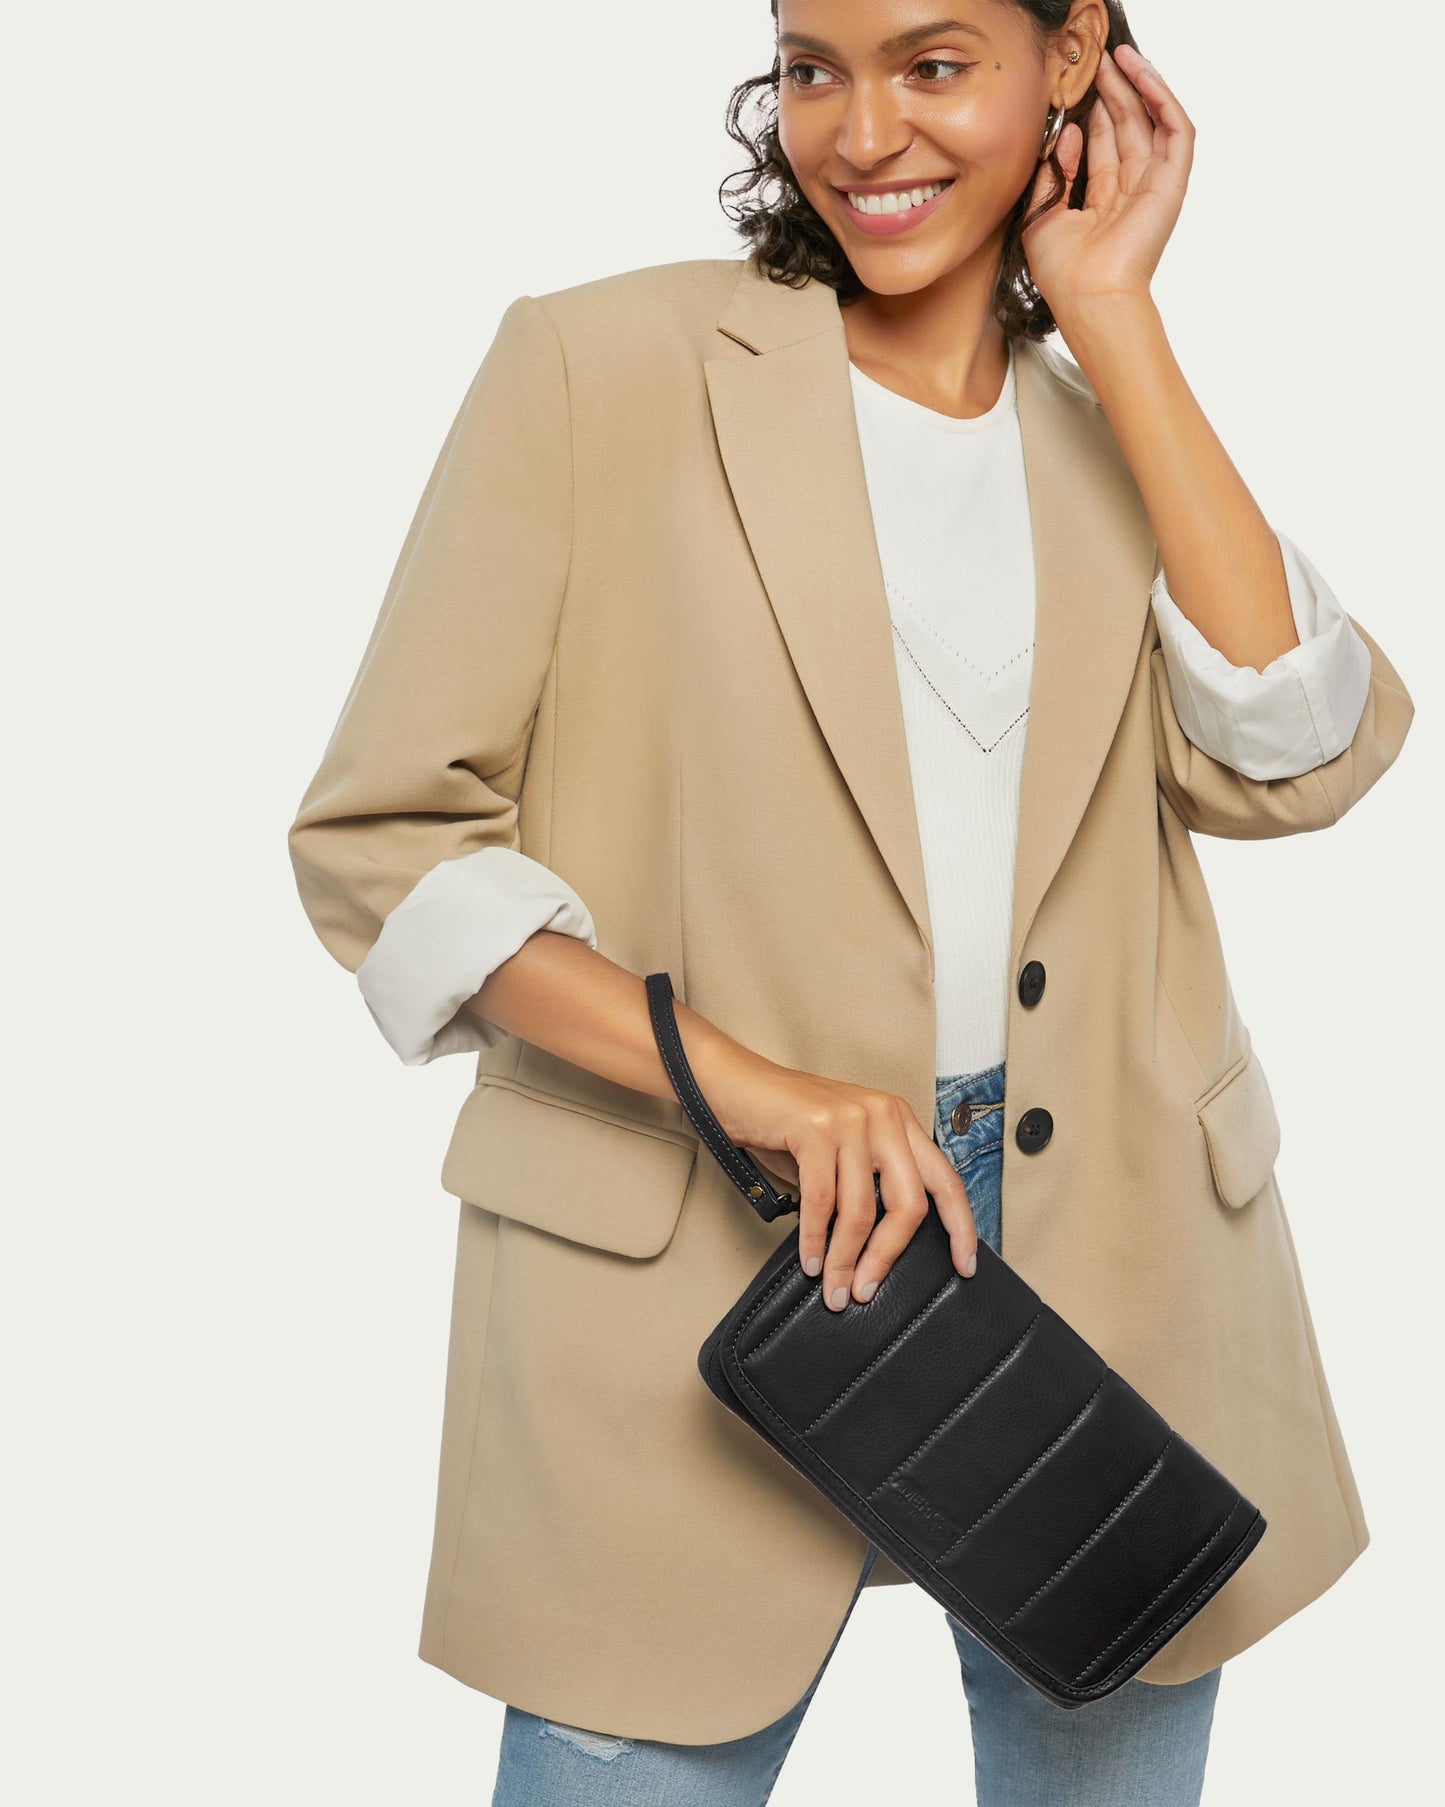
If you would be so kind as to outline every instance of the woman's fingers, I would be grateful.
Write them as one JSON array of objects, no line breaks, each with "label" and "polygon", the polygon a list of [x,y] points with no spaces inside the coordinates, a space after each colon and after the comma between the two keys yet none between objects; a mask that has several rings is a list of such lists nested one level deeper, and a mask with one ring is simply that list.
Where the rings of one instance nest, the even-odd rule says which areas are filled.
[{"label": "woman's fingers", "polygon": [[977,1233],[964,1184],[950,1159],[925,1130],[905,1100],[888,1093],[860,1093],[855,1089],[848,1097],[833,1101],[810,1122],[805,1137],[793,1142],[799,1174],[798,1258],[806,1274],[821,1278],[824,1303],[833,1312],[870,1300],[927,1216],[931,1200],[949,1236],[951,1258],[958,1273],[969,1278],[976,1269]]},{"label": "woman's fingers", "polygon": [[1119,161],[1151,156],[1154,146],[1154,123],[1140,93],[1111,54],[1106,50],[1101,58],[1096,84],[1099,99],[1111,122]]},{"label": "woman's fingers", "polygon": [[950,1238],[951,1253],[955,1269],[967,1279],[976,1271],[977,1230],[963,1181],[950,1159],[932,1139],[924,1136],[920,1128],[916,1157],[924,1182],[932,1196],[936,1210]]},{"label": "woman's fingers", "polygon": [[[926,1218],[932,1197],[950,1239],[951,1256],[958,1272],[969,1278],[975,1269],[977,1235],[964,1184],[950,1160],[926,1132],[902,1100],[885,1096],[867,1109],[866,1122],[837,1147],[837,1213],[823,1269],[824,1302],[831,1310],[843,1310],[851,1299],[867,1303]],[[884,1209],[878,1213],[874,1173]]]},{"label": "woman's fingers", "polygon": [[1120,45],[1114,60],[1113,75],[1124,77],[1150,121],[1152,129],[1151,151],[1186,181],[1192,165],[1196,129],[1176,95],[1155,69],[1132,46]]},{"label": "woman's fingers", "polygon": [[829,1140],[824,1145],[805,1148],[799,1158],[799,1260],[804,1272],[814,1277],[822,1271],[827,1240],[827,1227],[833,1215],[836,1195],[836,1149]]},{"label": "woman's fingers", "polygon": [[[853,1262],[873,1220],[871,1166],[865,1195],[861,1177],[868,1162],[868,1112],[860,1100],[851,1098],[830,1104],[825,1118],[820,1119],[801,1145],[799,1155],[799,1260],[805,1271],[813,1276],[824,1270],[824,1300],[850,1285]],[[867,1223],[858,1231],[864,1202],[867,1208]],[[836,1215],[838,1219],[829,1236],[828,1225]]]},{"label": "woman's fingers", "polygon": [[976,1240],[962,1180],[905,1099],[893,1093],[778,1067],[745,1053],[708,1077],[724,1132],[776,1177],[796,1171],[799,1219],[797,1257],[806,1275],[821,1279],[825,1305],[836,1311],[869,1300],[927,1216],[931,1193],[950,1236],[955,1264],[962,1273]]},{"label": "woman's fingers", "polygon": [[1111,206],[1118,193],[1120,154],[1118,140],[1108,108],[1096,103],[1090,112],[1088,123],[1089,191],[1092,204],[1097,207]]},{"label": "woman's fingers", "polygon": [[874,1180],[874,1161],[868,1111],[864,1108],[861,1121],[851,1127],[839,1146],[837,1165],[838,1182],[836,1215],[823,1272],[824,1303],[832,1310],[844,1310],[850,1296],[857,1259],[874,1226],[877,1214]]},{"label": "woman's fingers", "polygon": [[901,1105],[892,1114],[875,1124],[874,1147],[884,1212],[876,1216],[867,1242],[855,1267],[851,1295],[860,1302],[868,1301],[928,1214],[928,1196],[906,1120],[913,1114]]}]

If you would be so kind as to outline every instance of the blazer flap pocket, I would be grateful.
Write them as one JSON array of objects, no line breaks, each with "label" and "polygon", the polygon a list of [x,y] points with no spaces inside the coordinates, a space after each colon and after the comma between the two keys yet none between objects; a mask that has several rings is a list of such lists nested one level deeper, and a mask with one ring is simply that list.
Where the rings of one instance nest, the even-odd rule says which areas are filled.
[{"label": "blazer flap pocket", "polygon": [[461,1108],[442,1167],[442,1188],[462,1200],[589,1246],[635,1258],[660,1253],[672,1237],[697,1157],[698,1140],[678,1136],[503,1078],[490,1076],[479,1081]]},{"label": "blazer flap pocket", "polygon": [[1217,1191],[1227,1204],[1238,1209],[1257,1195],[1267,1183],[1275,1165],[1281,1142],[1280,1126],[1263,1068],[1252,1049],[1195,1106],[1203,1129]]}]

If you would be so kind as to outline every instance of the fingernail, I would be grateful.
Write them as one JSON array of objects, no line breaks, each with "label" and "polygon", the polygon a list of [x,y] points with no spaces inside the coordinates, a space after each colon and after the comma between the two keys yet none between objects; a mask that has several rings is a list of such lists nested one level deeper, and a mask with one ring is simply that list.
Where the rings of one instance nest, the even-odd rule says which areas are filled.
[{"label": "fingernail", "polygon": [[976,1253],[971,1253],[967,1259],[965,1264],[964,1273],[966,1277],[971,1277],[976,1273],[977,1259]]},{"label": "fingernail", "polygon": [[874,1279],[863,1283],[859,1288],[857,1296],[860,1302],[868,1302],[877,1290],[879,1282]]},{"label": "fingernail", "polygon": [[811,1255],[802,1262],[804,1272],[810,1276],[816,1276],[821,1272],[822,1264],[822,1258],[817,1255]]},{"label": "fingernail", "polygon": [[835,1287],[830,1295],[830,1307],[835,1310],[841,1310],[847,1302],[848,1294],[848,1289],[844,1284]]}]

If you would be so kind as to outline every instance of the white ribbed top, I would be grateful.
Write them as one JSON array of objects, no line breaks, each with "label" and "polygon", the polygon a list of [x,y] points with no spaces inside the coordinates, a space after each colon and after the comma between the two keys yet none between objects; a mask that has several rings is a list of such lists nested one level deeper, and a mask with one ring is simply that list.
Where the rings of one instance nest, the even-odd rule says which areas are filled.
[{"label": "white ribbed top", "polygon": [[1031,518],[1017,411],[1014,351],[1010,344],[1007,377],[995,406],[974,419],[953,419],[886,388],[849,363],[873,520],[893,623],[893,639],[935,948],[936,1072],[941,1075],[976,1072],[1004,1060],[1010,935],[1019,787],[1026,732],[1034,634],[1035,578]]}]

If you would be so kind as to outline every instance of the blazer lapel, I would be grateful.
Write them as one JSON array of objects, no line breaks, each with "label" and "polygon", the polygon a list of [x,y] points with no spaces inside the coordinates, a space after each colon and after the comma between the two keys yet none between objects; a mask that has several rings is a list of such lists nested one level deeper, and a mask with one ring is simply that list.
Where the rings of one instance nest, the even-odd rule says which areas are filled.
[{"label": "blazer lapel", "polygon": [[1070,845],[1097,782],[1127,698],[1144,635],[1155,559],[1155,540],[1146,509],[1102,408],[1075,369],[1050,348],[1020,340],[1016,360],[1018,406],[1031,514],[1036,573],[1036,616],[1029,713],[1020,786],[1011,943],[1015,967],[1039,906]]},{"label": "blazer lapel", "polygon": [[819,728],[922,937],[931,950],[925,881],[887,601],[853,407],[846,342],[834,290],[813,280],[801,291],[774,285],[746,264],[718,327],[760,355],[708,358],[705,373],[714,426],[726,474],[757,568]]},{"label": "blazer lapel", "polygon": [[[704,360],[710,407],[725,472],[760,576],[821,733],[930,954],[933,942],[889,611],[854,411],[843,319],[834,290],[812,278],[800,290],[773,283],[743,259],[717,329],[757,355]],[[1016,955],[1087,804],[1122,710],[1140,644],[1152,571],[1153,538],[1137,491],[1096,401],[1053,355],[1027,340],[1017,346],[1017,395],[1032,518],[1037,583],[1035,651],[1020,799],[1012,942]]]}]

